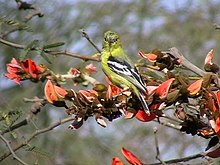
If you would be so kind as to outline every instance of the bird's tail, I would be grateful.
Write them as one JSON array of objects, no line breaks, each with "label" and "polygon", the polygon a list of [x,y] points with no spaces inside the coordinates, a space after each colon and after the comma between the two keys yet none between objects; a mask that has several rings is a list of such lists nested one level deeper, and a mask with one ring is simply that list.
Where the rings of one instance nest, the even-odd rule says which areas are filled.
[{"label": "bird's tail", "polygon": [[148,106],[145,100],[143,95],[140,93],[139,96],[139,100],[140,100],[143,107],[145,111],[148,115],[150,115],[150,111]]}]

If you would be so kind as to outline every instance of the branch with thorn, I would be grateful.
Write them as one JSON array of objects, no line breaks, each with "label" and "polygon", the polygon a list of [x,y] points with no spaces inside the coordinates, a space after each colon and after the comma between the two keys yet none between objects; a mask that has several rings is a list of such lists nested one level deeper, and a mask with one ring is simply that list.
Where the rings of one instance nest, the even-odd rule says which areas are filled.
[{"label": "branch with thorn", "polygon": [[44,99],[40,99],[36,97],[34,99],[30,99],[24,98],[24,101],[27,102],[34,102],[34,104],[33,104],[29,113],[26,117],[26,118],[19,122],[0,132],[1,135],[5,135],[4,134],[12,131],[19,128],[24,126],[28,124],[31,119],[32,119],[33,115],[37,115],[40,111],[41,108],[46,105],[47,101]]},{"label": "branch with thorn", "polygon": [[29,165],[26,163],[18,157],[12,148],[9,141],[2,135],[0,133],[0,140],[1,138],[4,143],[5,143],[9,150],[10,154],[12,154],[14,159],[15,159],[19,162],[24,165]]},{"label": "branch with thorn", "polygon": [[[18,150],[27,145],[28,145],[28,143],[39,135],[53,130],[55,128],[61,125],[63,125],[63,124],[74,120],[76,118],[73,116],[69,117],[68,117],[58,121],[45,128],[37,130],[31,134],[32,135],[28,138],[22,143],[18,145],[14,148],[12,148],[13,153]],[[11,150],[10,152],[4,153],[4,154],[0,156],[0,162],[5,159],[12,154]]]}]

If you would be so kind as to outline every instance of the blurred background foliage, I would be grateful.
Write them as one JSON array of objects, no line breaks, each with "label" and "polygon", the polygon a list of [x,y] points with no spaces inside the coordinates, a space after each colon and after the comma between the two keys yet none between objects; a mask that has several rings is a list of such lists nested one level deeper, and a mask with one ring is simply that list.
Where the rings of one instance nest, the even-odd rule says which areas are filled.
[{"label": "blurred background foliage", "polygon": [[[220,41],[220,31],[215,29],[213,25],[215,23],[220,24],[220,2],[216,0],[191,1],[191,0],[178,1],[172,0],[168,1],[164,0],[143,1],[121,0],[117,1],[105,0],[86,0],[82,1],[78,0],[73,1],[69,0],[65,0],[61,1],[57,0],[37,0],[28,2],[38,4],[45,16],[41,18],[35,17],[27,23],[33,32],[20,31],[15,32],[6,37],[7,40],[17,43],[25,45],[36,39],[42,44],[47,44],[62,41],[66,43],[62,48],[75,53],[90,56],[98,52],[81,35],[79,29],[84,28],[100,49],[103,37],[103,33],[108,30],[116,31],[120,34],[125,50],[134,60],[138,59],[138,51],[141,50],[148,52],[155,48],[166,50],[171,47],[175,46],[193,63],[200,67],[203,66],[205,56],[209,50],[213,48],[215,52],[215,62],[220,60],[220,49],[219,45]],[[204,151],[208,141],[200,137],[196,136],[186,135],[170,128],[165,127],[153,122],[149,123],[142,123],[136,119],[128,120],[122,118],[108,124],[108,128],[101,128],[91,117],[79,130],[73,131],[68,129],[68,124],[62,125],[54,130],[39,136],[30,142],[30,146],[19,150],[17,153],[23,160],[32,164],[81,165],[85,165],[110,164],[112,156],[118,156],[122,158],[120,151],[121,147],[125,147],[138,156],[145,163],[156,162],[153,130],[154,126],[158,128],[158,136],[161,153],[161,159],[165,160],[189,155]],[[0,86],[0,112],[17,111],[22,112],[18,121],[22,120],[30,110],[31,103],[24,103],[23,98],[43,97],[43,91],[44,83],[40,83],[22,82],[21,85],[17,85],[13,82],[6,79],[3,75],[6,71],[6,63],[9,63],[12,57],[18,57],[23,51],[0,44],[0,69],[1,73]],[[43,128],[56,121],[67,116],[64,109],[57,108],[47,105],[28,125],[15,131],[17,136],[14,140],[10,133],[5,136],[11,139],[13,146],[30,136],[30,134],[38,128]],[[44,63],[57,73],[66,73],[70,67],[82,67],[91,62],[84,62],[78,59],[66,56],[49,57],[53,64],[49,64],[36,53],[32,53],[32,57],[40,63]],[[19,11],[16,7],[16,2],[12,0],[0,0],[0,17],[5,17],[11,19],[22,21],[29,11]],[[95,76],[100,82],[105,82],[104,75],[100,69],[100,65],[97,61],[92,63],[99,69]],[[65,87],[69,89],[72,88],[75,90],[84,89],[91,89],[92,86],[84,87],[79,85],[75,87],[71,81]],[[7,164],[18,163],[10,157],[1,162],[0,164]],[[2,154],[7,151],[6,145],[0,142],[0,149]],[[11,27],[1,26],[1,33],[10,30]],[[205,160],[194,160],[197,163]],[[0,124],[2,130],[4,125]]]}]

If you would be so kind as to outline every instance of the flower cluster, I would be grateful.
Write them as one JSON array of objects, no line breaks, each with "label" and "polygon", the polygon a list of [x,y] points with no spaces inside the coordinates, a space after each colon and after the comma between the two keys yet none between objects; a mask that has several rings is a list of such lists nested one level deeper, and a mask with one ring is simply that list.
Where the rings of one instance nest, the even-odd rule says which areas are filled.
[{"label": "flower cluster", "polygon": [[28,59],[24,61],[20,61],[13,58],[11,61],[11,63],[7,64],[7,71],[9,72],[4,75],[9,79],[13,80],[17,83],[19,84],[21,80],[22,81],[28,79],[33,80],[31,81],[36,81],[40,80],[45,76],[43,76],[47,69],[44,65],[37,65],[32,59]]},{"label": "flower cluster", "polygon": [[[145,59],[145,62],[153,65],[142,73],[148,92],[146,99],[151,113],[148,116],[143,109],[137,97],[133,93],[128,90],[123,90],[115,86],[107,79],[107,85],[98,83],[90,76],[96,73],[96,67],[91,63],[80,70],[72,67],[66,75],[56,75],[50,71],[43,65],[37,65],[33,60],[29,59],[23,61],[19,61],[13,58],[10,64],[6,64],[8,73],[4,75],[17,83],[24,80],[28,79],[35,82],[39,80],[48,79],[44,90],[47,101],[52,105],[65,108],[68,115],[74,115],[75,119],[68,128],[75,129],[79,129],[89,117],[94,117],[99,125],[106,127],[107,125],[105,120],[111,121],[122,116],[128,119],[135,118],[143,122],[148,122],[158,118],[162,117],[166,114],[163,110],[172,106],[175,110],[174,114],[181,122],[180,127],[180,131],[190,134],[212,139],[216,137],[220,138],[220,93],[219,66],[212,62],[213,58],[213,49],[208,53],[205,60],[204,67],[205,71],[203,75],[199,75],[185,73],[178,68],[184,67],[184,59],[176,57],[170,53],[154,50],[150,53],[145,53],[141,51],[138,53]],[[90,90],[79,90],[78,92],[73,89],[68,90],[64,89],[60,86],[59,80],[63,82],[67,78],[71,78],[75,85],[80,84],[87,85],[90,83],[95,86]],[[122,153],[128,153],[124,148]],[[114,159],[115,163],[120,160]]]}]

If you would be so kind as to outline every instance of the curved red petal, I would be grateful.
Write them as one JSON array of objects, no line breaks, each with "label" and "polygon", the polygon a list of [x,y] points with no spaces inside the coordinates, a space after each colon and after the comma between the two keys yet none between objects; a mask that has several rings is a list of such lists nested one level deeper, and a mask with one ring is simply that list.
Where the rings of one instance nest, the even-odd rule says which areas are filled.
[{"label": "curved red petal", "polygon": [[216,92],[218,106],[219,112],[220,110],[220,90],[218,92],[217,90],[217,94]]},{"label": "curved red petal", "polygon": [[205,65],[208,64],[212,65],[211,59],[212,61],[214,53],[213,49],[211,49],[208,53],[205,59],[204,65],[205,63]]},{"label": "curved red petal", "polygon": [[48,102],[52,104],[56,101],[58,101],[58,97],[55,91],[54,86],[51,81],[52,80],[48,80],[45,85],[44,89],[44,93],[46,98]]},{"label": "curved red petal", "polygon": [[54,86],[54,89],[58,97],[62,98],[66,98],[65,97],[68,93],[66,90],[58,86]]},{"label": "curved red petal", "polygon": [[147,53],[147,54],[142,51],[138,51],[140,52],[138,54],[144,58],[151,62],[156,62],[157,56],[156,54],[151,53]]},{"label": "curved red petal", "polygon": [[150,115],[148,116],[145,111],[141,110],[138,110],[137,115],[136,113],[136,118],[141,121],[144,122],[148,122],[153,120],[157,117],[156,116],[154,113],[150,113]]},{"label": "curved red petal", "polygon": [[123,155],[130,164],[135,165],[143,165],[143,163],[132,153],[123,147],[121,150],[121,151]]},{"label": "curved red petal", "polygon": [[187,89],[188,90],[190,95],[196,95],[200,90],[202,86],[203,79],[200,79],[194,82],[190,85],[189,86]]},{"label": "curved red petal", "polygon": [[162,99],[166,98],[170,87],[172,83],[175,79],[176,78],[173,78],[169,79],[164,82],[157,87],[159,88],[157,88],[155,93],[158,95],[159,95],[160,99]]},{"label": "curved red petal", "polygon": [[112,160],[112,165],[124,165],[124,163],[117,157],[113,157]]}]

